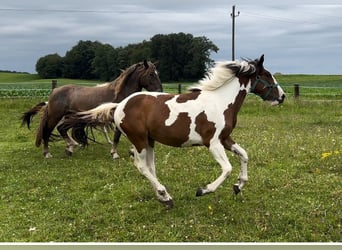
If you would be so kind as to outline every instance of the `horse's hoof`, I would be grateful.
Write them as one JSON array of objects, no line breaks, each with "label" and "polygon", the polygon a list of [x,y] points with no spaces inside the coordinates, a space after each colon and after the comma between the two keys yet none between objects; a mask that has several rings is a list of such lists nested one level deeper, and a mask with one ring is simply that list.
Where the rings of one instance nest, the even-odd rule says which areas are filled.
[{"label": "horse's hoof", "polygon": [[72,156],[72,152],[66,149],[65,152],[67,156],[71,157]]},{"label": "horse's hoof", "polygon": [[234,184],[233,186],[233,190],[235,194],[236,195],[241,192],[241,191],[238,184]]},{"label": "horse's hoof", "polygon": [[173,208],[174,204],[172,199],[164,201],[159,200],[161,201],[160,202],[164,205],[165,205],[165,207],[169,208]]},{"label": "horse's hoof", "polygon": [[117,153],[113,153],[112,156],[113,160],[116,160],[120,158],[120,157]]},{"label": "horse's hoof", "polygon": [[52,158],[52,156],[49,152],[47,153],[42,154],[45,156],[43,157],[47,159]]},{"label": "horse's hoof", "polygon": [[128,153],[131,158],[134,158],[134,151],[130,150],[129,151]]},{"label": "horse's hoof", "polygon": [[197,198],[198,196],[202,196],[204,193],[203,194],[203,189],[202,188],[198,188],[198,189],[196,193]]}]

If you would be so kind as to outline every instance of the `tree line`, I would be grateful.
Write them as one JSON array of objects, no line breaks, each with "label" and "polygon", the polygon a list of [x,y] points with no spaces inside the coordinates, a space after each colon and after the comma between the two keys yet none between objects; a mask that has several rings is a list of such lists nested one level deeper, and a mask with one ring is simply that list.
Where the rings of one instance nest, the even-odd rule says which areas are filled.
[{"label": "tree line", "polygon": [[121,69],[125,69],[131,65],[146,59],[154,62],[158,62],[157,67],[162,81],[190,81],[197,80],[203,77],[207,68],[213,64],[213,60],[209,58],[211,52],[217,52],[219,49],[214,43],[204,36],[195,37],[191,34],[179,33],[165,35],[159,34],[154,36],[148,41],[144,40],[143,42],[136,44],[130,44],[124,47],[119,47],[115,48],[109,44],[104,44],[98,41],[85,41],[81,40],[67,52],[64,57],[56,53],[47,55],[39,58],[36,64],[36,70],[40,77],[45,78],[57,78],[62,77],[76,79],[99,79],[104,81],[108,81],[114,79],[121,73]]}]

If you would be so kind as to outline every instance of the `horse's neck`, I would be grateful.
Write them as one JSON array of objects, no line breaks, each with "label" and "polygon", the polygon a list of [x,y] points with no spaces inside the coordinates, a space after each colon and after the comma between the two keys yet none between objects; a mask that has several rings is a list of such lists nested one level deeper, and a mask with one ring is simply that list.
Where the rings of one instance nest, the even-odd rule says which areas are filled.
[{"label": "horse's neck", "polygon": [[[250,86],[244,87],[244,85],[241,85],[238,78],[235,78],[233,81],[229,82],[226,84],[215,90],[219,96],[220,99],[228,105],[232,104],[233,106],[236,102],[240,102],[241,94],[241,92],[246,93],[248,92],[248,87]],[[241,104],[240,107],[242,104],[241,102]]]},{"label": "horse's neck", "polygon": [[[115,93],[116,99],[115,97],[115,102],[120,102],[128,96],[135,92],[138,92],[142,90],[142,89],[139,85],[139,79],[136,77],[132,76],[127,79],[124,80],[126,81],[121,84],[123,84],[119,90]],[[120,83],[115,83],[118,84]]]},{"label": "horse's neck", "polygon": [[235,127],[237,116],[238,113],[243,103],[248,92],[249,84],[245,87],[243,87],[245,86],[240,84],[239,79],[236,78],[236,79],[229,83],[223,86],[219,89],[216,91],[219,91],[220,98],[225,101],[225,107],[228,108],[229,112],[225,112],[225,116],[227,119],[227,116],[233,117],[233,127]]}]

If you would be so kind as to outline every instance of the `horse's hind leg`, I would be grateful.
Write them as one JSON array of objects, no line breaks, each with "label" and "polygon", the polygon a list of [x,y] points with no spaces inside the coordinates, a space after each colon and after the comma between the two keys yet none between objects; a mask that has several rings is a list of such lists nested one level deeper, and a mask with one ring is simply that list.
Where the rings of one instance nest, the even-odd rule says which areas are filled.
[{"label": "horse's hind leg", "polygon": [[42,141],[43,141],[43,156],[46,158],[51,158],[52,156],[49,151],[49,139],[52,133],[52,132],[56,125],[58,121],[57,120],[50,117],[47,109],[45,109],[38,128],[36,138],[36,146],[38,147],[40,146]]},{"label": "horse's hind leg", "polygon": [[67,132],[68,130],[63,127],[63,124],[61,124],[57,126],[57,129],[62,137],[65,141],[66,143],[66,147],[65,152],[67,156],[72,156],[73,151],[73,147],[78,145],[77,141],[76,143],[72,138],[70,138]]},{"label": "horse's hind leg", "polygon": [[115,129],[113,141],[113,145],[111,150],[111,154],[114,160],[117,159],[121,158],[120,157],[117,152],[117,149],[119,141],[121,136],[121,132],[116,128]]},{"label": "horse's hind leg", "polygon": [[145,176],[150,182],[154,190],[159,201],[168,207],[173,207],[173,202],[172,198],[168,193],[165,187],[160,183],[155,175],[154,165],[154,161],[152,165],[151,161],[154,159],[153,152],[153,148],[148,146],[147,148],[143,148],[139,153],[135,148],[134,159],[134,163],[137,168],[141,174]]}]

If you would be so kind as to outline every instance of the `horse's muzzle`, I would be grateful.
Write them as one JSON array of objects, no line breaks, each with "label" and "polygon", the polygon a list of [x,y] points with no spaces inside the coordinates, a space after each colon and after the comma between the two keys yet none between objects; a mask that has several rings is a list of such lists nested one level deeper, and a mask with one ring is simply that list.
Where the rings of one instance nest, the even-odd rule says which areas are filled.
[{"label": "horse's muzzle", "polygon": [[282,94],[282,96],[276,100],[275,100],[270,104],[273,106],[282,104],[284,101],[286,96],[284,95],[286,94]]}]

